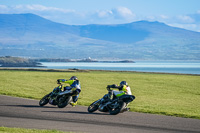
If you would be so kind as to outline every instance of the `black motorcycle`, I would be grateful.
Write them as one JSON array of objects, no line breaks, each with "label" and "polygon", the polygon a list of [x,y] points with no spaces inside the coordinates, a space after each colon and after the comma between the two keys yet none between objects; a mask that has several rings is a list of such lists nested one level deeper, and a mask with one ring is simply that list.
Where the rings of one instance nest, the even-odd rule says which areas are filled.
[{"label": "black motorcycle", "polygon": [[62,92],[61,90],[60,92],[60,88],[62,88],[62,84],[59,85],[61,86],[54,88],[54,90],[53,91],[46,95],[39,101],[39,105],[42,106],[43,106],[49,103],[49,104],[53,105],[57,105],[59,108],[63,108],[67,106],[72,100],[72,90],[66,90]]},{"label": "black motorcycle", "polygon": [[135,99],[135,96],[131,95],[123,95],[119,97],[116,97],[114,92],[113,94],[114,94],[113,100],[110,100],[109,97],[109,93],[105,95],[104,96],[104,97],[92,103],[88,108],[88,112],[91,113],[97,110],[101,111],[102,112],[108,112],[112,115],[115,115],[121,112],[123,112],[127,110],[126,106],[128,106],[126,105]]}]

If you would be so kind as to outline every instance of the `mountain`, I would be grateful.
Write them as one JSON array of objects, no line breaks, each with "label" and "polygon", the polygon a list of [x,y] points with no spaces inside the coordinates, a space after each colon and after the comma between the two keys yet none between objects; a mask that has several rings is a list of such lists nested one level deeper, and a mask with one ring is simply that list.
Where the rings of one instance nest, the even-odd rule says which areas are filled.
[{"label": "mountain", "polygon": [[69,25],[57,23],[51,21],[33,14],[0,14],[0,56],[18,56],[31,57],[54,58],[84,58],[89,57],[101,59],[109,59],[113,58],[118,59],[129,59],[160,60],[200,60],[200,33],[179,28],[169,26],[163,23],[157,22],[140,21],[131,23],[124,24],[102,25],[93,24],[89,25]]}]

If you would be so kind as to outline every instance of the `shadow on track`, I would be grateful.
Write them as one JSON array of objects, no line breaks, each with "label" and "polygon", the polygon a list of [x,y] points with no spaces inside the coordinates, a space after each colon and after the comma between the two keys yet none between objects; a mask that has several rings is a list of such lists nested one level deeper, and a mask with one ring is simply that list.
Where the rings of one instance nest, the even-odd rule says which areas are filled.
[{"label": "shadow on track", "polygon": [[78,114],[89,114],[102,115],[109,115],[111,114],[101,113],[92,113],[79,111],[41,111],[44,112],[48,112],[61,113],[65,113]]},{"label": "shadow on track", "polygon": [[58,108],[55,106],[51,106],[53,107],[48,106],[44,106],[42,107],[38,105],[39,106],[35,105],[0,105],[1,106],[9,106],[13,107],[11,106],[15,107],[19,107],[32,108]]}]

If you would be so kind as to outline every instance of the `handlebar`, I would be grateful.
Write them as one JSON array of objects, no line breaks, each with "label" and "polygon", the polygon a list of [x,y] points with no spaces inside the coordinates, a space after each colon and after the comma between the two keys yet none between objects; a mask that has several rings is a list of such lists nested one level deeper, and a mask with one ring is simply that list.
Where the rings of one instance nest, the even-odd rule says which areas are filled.
[{"label": "handlebar", "polygon": [[58,82],[57,81],[58,86],[61,86],[62,88],[63,84],[62,83]]},{"label": "handlebar", "polygon": [[112,89],[108,87],[106,87],[108,91],[111,91]]}]

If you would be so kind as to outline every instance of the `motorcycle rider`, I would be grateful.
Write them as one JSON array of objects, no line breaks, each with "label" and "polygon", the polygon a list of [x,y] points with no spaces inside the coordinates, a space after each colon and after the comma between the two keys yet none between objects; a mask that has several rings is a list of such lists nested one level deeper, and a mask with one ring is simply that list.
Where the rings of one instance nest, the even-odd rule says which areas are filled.
[{"label": "motorcycle rider", "polygon": [[[117,97],[119,97],[123,95],[132,95],[134,99],[133,100],[135,99],[135,96],[133,96],[130,88],[128,85],[129,84],[125,81],[121,81],[120,84],[121,85],[112,84],[114,85],[108,85],[107,88],[109,91],[108,96],[109,100],[112,100],[116,98]],[[109,88],[113,88],[114,89],[115,88],[119,90],[120,91],[116,91]],[[125,108],[125,110],[129,110],[129,108]]]},{"label": "motorcycle rider", "polygon": [[65,86],[63,89],[63,91],[68,90],[72,90],[73,92],[72,91],[73,95],[72,96],[73,102],[70,103],[74,108],[77,104],[78,98],[81,91],[81,89],[80,82],[76,76],[72,76],[69,80],[63,79],[58,79],[57,82],[59,83],[63,82],[61,83],[65,83],[69,84],[69,86]]}]

